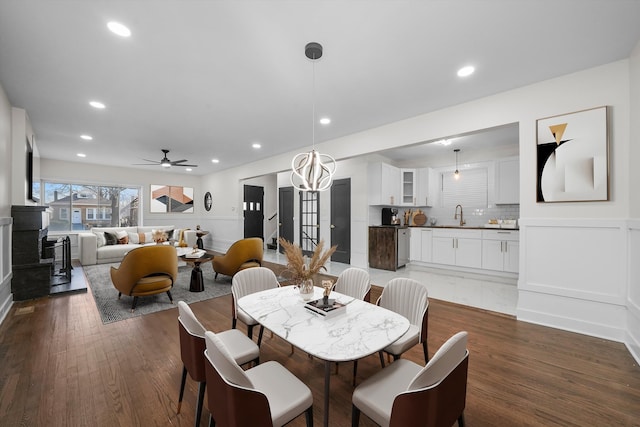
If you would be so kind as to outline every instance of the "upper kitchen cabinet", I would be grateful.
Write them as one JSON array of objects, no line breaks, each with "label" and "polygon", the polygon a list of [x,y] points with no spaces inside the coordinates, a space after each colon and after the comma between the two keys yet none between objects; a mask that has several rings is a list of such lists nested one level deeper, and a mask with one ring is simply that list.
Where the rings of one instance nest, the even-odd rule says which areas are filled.
[{"label": "upper kitchen cabinet", "polygon": [[495,166],[496,198],[495,204],[519,204],[519,157],[512,157],[496,160]]},{"label": "upper kitchen cabinet", "polygon": [[391,165],[381,162],[376,162],[368,164],[368,181],[369,185],[368,194],[369,205],[378,205],[387,206],[400,205],[401,201],[400,194],[400,180],[401,178],[400,169]]},{"label": "upper kitchen cabinet", "polygon": [[402,206],[415,206],[417,194],[416,189],[417,185],[416,174],[416,169],[409,169],[401,168],[400,171],[401,198],[400,200]]},{"label": "upper kitchen cabinet", "polygon": [[416,170],[416,206],[433,207],[437,202],[438,188],[438,176],[434,169],[430,168],[420,168]]}]

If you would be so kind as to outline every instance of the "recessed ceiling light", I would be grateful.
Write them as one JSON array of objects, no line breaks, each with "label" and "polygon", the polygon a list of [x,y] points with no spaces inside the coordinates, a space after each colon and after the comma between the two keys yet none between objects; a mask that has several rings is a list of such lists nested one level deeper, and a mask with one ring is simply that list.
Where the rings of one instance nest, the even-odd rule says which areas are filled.
[{"label": "recessed ceiling light", "polygon": [[90,101],[89,104],[91,106],[94,108],[98,109],[102,109],[106,108],[105,104],[101,102],[97,101]]},{"label": "recessed ceiling light", "polygon": [[475,67],[471,66],[467,66],[460,68],[457,73],[458,76],[461,77],[466,77],[474,73],[475,69]]},{"label": "recessed ceiling light", "polygon": [[120,23],[115,21],[110,21],[107,25],[110,31],[122,37],[128,37],[132,34],[131,33],[130,29],[124,25]]},{"label": "recessed ceiling light", "polygon": [[324,117],[319,120],[320,124],[325,125],[327,125],[331,123],[331,119],[327,117]]},{"label": "recessed ceiling light", "polygon": [[435,143],[440,145],[447,146],[451,144],[452,142],[452,140],[442,139],[435,142]]},{"label": "recessed ceiling light", "polygon": [[81,139],[89,141],[94,139],[93,138],[93,137],[89,135],[84,134],[80,136]]},{"label": "recessed ceiling light", "polygon": [[257,143],[253,143],[252,146],[254,149],[258,149],[261,148],[261,144]]},{"label": "recessed ceiling light", "polygon": [[187,168],[185,170],[188,172],[190,172],[194,169],[190,168]]},{"label": "recessed ceiling light", "polygon": [[77,156],[83,158],[87,157],[86,156],[86,154],[82,153],[77,153]]},{"label": "recessed ceiling light", "polygon": [[219,163],[219,159],[214,158],[214,159],[211,160],[212,163],[217,163],[215,164]]}]

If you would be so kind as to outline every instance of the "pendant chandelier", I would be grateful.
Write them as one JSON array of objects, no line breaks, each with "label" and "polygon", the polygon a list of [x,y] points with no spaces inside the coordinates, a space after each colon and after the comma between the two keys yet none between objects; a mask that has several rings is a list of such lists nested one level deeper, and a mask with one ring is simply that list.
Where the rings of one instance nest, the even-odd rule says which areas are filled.
[{"label": "pendant chandelier", "polygon": [[312,125],[312,149],[310,152],[297,154],[292,160],[292,164],[291,183],[297,190],[314,192],[327,190],[332,185],[332,179],[336,169],[336,165],[335,161],[331,156],[317,152],[315,148],[315,61],[321,57],[323,52],[322,46],[318,43],[314,42],[310,42],[305,47],[305,56],[311,60],[313,64]]},{"label": "pendant chandelier", "polygon": [[455,157],[455,168],[454,177],[456,180],[460,178],[460,173],[458,169],[458,154],[460,151],[460,149],[454,149]]}]

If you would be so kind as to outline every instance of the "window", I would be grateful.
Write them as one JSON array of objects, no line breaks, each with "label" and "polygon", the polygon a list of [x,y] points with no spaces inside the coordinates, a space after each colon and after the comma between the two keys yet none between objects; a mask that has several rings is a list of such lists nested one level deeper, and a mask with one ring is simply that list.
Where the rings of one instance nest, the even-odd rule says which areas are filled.
[{"label": "window", "polygon": [[304,255],[312,255],[312,254],[320,240],[319,231],[319,192],[304,191],[300,191],[300,242],[301,240],[300,246]]},{"label": "window", "polygon": [[128,187],[72,184],[64,183],[43,182],[44,194],[43,204],[48,206],[52,209],[52,213],[49,230],[54,231],[60,231],[85,230],[93,227],[114,226],[135,226],[139,224],[139,200],[141,192],[140,187]]},{"label": "window", "polygon": [[461,171],[459,179],[455,179],[453,172],[445,172],[441,174],[442,207],[453,208],[459,204],[465,207],[486,208],[488,203],[488,170],[485,168],[476,168],[474,169],[466,169]]}]

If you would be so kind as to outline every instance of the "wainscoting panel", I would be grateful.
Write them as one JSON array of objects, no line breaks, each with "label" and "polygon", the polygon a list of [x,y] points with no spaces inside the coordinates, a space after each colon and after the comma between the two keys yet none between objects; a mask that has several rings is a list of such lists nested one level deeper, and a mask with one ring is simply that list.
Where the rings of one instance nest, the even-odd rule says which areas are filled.
[{"label": "wainscoting panel", "polygon": [[11,290],[12,266],[11,251],[12,217],[4,217],[0,219],[0,324],[4,320],[13,302]]},{"label": "wainscoting panel", "polygon": [[627,319],[628,263],[627,222],[622,220],[546,219],[527,220],[520,220],[521,268],[518,288],[519,292],[517,316],[520,320],[624,342],[626,337]]},{"label": "wainscoting panel", "polygon": [[636,220],[630,222],[629,227],[629,251],[628,255],[629,273],[629,288],[627,304],[628,311],[627,314],[627,335],[626,344],[636,360],[640,363],[640,221]]}]

